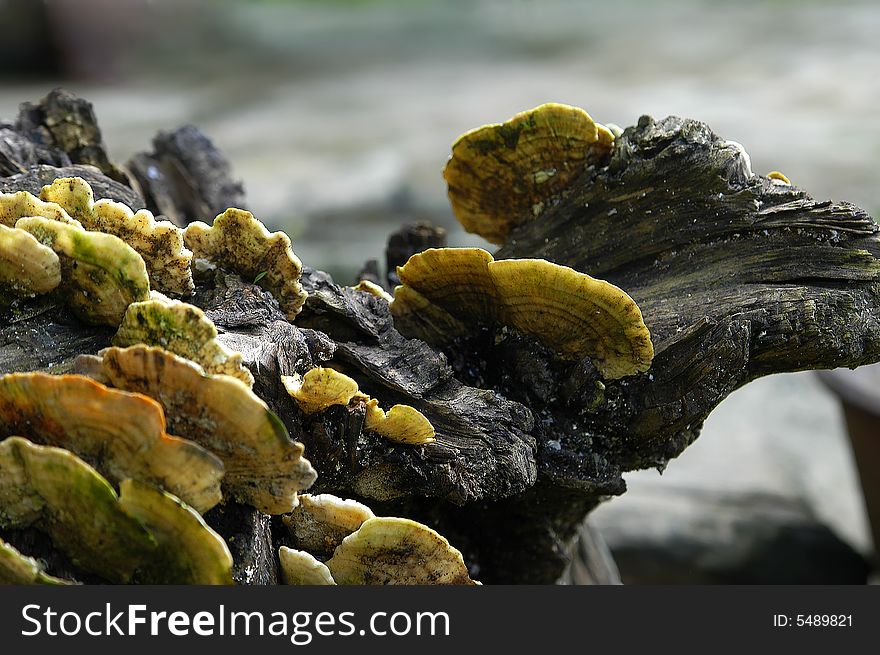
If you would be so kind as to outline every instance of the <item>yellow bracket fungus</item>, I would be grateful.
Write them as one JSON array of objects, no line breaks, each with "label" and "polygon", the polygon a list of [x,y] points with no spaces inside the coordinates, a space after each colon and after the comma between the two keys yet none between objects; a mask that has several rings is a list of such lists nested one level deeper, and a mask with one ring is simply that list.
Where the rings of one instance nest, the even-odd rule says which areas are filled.
[{"label": "yellow bracket fungus", "polygon": [[282,376],[282,382],[289,395],[294,398],[304,413],[311,414],[323,411],[334,405],[347,405],[353,400],[363,400],[366,404],[365,429],[374,432],[387,439],[395,442],[414,445],[429,443],[434,440],[435,431],[429,420],[417,410],[407,405],[395,405],[387,413],[378,405],[378,401],[360,393],[357,382],[351,378],[331,368],[318,367],[307,371],[304,375]]},{"label": "yellow bracket fungus", "polygon": [[467,132],[452,145],[452,155],[445,168],[444,174],[453,211],[466,231],[478,234],[492,243],[503,243],[512,228],[538,215],[581,174],[590,166],[602,162],[613,149],[614,135],[610,130],[594,121],[583,109],[562,104],[548,103],[516,115],[504,123],[487,125]]},{"label": "yellow bracket fungus", "polygon": [[165,419],[161,406],[147,396],[108,388],[88,378],[77,375],[54,376],[42,373],[15,373],[0,376],[0,436],[22,435],[35,441],[69,449],[97,468],[114,483],[130,478],[154,484],[170,491],[202,513],[221,501],[220,481],[223,475],[223,464],[218,458],[195,443],[165,433]]},{"label": "yellow bracket fungus", "polygon": [[358,393],[358,385],[356,381],[332,368],[317,367],[308,371],[303,375],[281,376],[282,383],[290,396],[295,399],[304,413],[311,414],[322,411],[333,405],[347,405],[352,398]]},{"label": "yellow bracket fungus", "polygon": [[249,281],[253,281],[272,294],[289,320],[293,321],[304,303],[307,296],[300,283],[302,265],[292,250],[290,239],[282,232],[269,233],[265,226],[249,212],[240,209],[230,208],[215,218],[211,227],[202,222],[192,222],[185,231],[185,242],[196,258],[208,260],[221,267],[227,267]]},{"label": "yellow bracket fungus", "polygon": [[36,560],[21,553],[11,545],[0,539],[0,585],[68,585],[72,582],[49,575],[45,572],[43,565]]},{"label": "yellow bracket fungus", "polygon": [[432,584],[474,584],[469,575],[461,553],[437,532],[420,523],[405,518],[373,518],[364,522],[358,530],[344,539],[326,565],[336,583],[342,585],[409,585]]},{"label": "yellow bracket fungus", "polygon": [[129,479],[120,484],[119,506],[125,512],[139,521],[151,534],[158,546],[157,556],[148,564],[141,567],[140,576],[143,581],[164,582],[179,584],[223,585],[232,584],[232,557],[223,538],[209,527],[198,513],[170,494],[152,486]]},{"label": "yellow bracket fungus", "polygon": [[785,186],[789,186],[792,184],[789,178],[782,173],[778,171],[772,171],[767,174],[767,178],[771,180],[772,183],[781,185]]},{"label": "yellow bracket fungus", "polygon": [[303,494],[300,498],[299,506],[281,520],[292,534],[299,548],[314,553],[331,554],[343,539],[360,528],[365,521],[374,517],[373,512],[366,506],[354,500],[344,500],[330,494]]},{"label": "yellow bracket fungus", "polygon": [[393,406],[385,413],[374,398],[366,403],[365,429],[372,431],[389,440],[400,443],[417,445],[430,443],[434,441],[435,429],[428,419],[419,411],[410,406],[399,404]]},{"label": "yellow bracket fungus", "polygon": [[117,495],[109,483],[91,467],[65,449],[35,445],[24,438],[12,437],[0,442],[0,527],[11,528],[36,527],[47,533],[55,545],[82,569],[98,574],[113,582],[128,582],[141,564],[154,556],[156,542],[140,522],[119,509]]},{"label": "yellow bracket fungus", "polygon": [[43,186],[41,198],[62,207],[68,214],[78,220],[87,230],[111,234],[122,239],[142,257],[146,265],[153,288],[174,295],[187,295],[193,292],[193,282],[190,268],[192,253],[184,247],[183,230],[169,221],[156,221],[152,213],[146,210],[133,211],[125,204],[106,199],[95,201],[92,189],[86,181],[78,177],[57,179],[51,185]]},{"label": "yellow bracket fungus", "polygon": [[143,394],[157,400],[163,407],[170,432],[195,442],[217,455],[225,466],[223,488],[239,501],[249,504],[269,515],[289,512],[296,507],[297,493],[311,485],[317,475],[303,455],[303,445],[292,440],[282,422],[250,388],[238,379],[225,375],[207,376],[198,365],[159,348],[140,345],[124,349],[112,347],[103,351],[97,376],[113,387]]},{"label": "yellow bracket fungus", "polygon": [[126,311],[119,328],[113,340],[115,346],[123,347],[140,344],[158,346],[197,363],[209,374],[224,374],[236,377],[252,388],[254,381],[253,376],[243,363],[241,354],[229,350],[217,340],[218,330],[199,307],[167,298],[154,292],[150,299],[131,304]]},{"label": "yellow bracket fungus", "polygon": [[147,583],[231,584],[232,559],[223,539],[207,526],[197,513],[172,496],[148,485],[130,480],[122,480],[120,496],[97,471],[70,452],[60,448],[36,445],[21,437],[11,437],[0,442],[0,527],[9,528],[35,527],[47,533],[54,545],[67,555],[81,569],[95,573],[112,582],[128,582],[134,579]]},{"label": "yellow bracket fungus", "polygon": [[59,257],[61,265],[61,285],[66,303],[79,318],[88,323],[118,326],[129,304],[149,298],[149,281],[143,259],[122,240],[114,236],[97,232],[89,232],[75,225],[41,217],[23,217],[16,222],[16,227],[29,232],[42,244],[52,249]]},{"label": "yellow bracket fungus", "polygon": [[375,297],[380,298],[390,303],[393,299],[393,296],[386,291],[382,287],[375,283],[368,280],[361,280],[357,285],[353,287],[354,290],[363,292],[374,296]]},{"label": "yellow bracket fungus", "polygon": [[564,359],[590,358],[604,378],[614,379],[647,371],[653,358],[653,347],[648,329],[634,300],[618,287],[563,266],[542,260],[494,260],[485,250],[474,248],[429,249],[413,256],[398,272],[402,285],[397,288],[391,308],[396,327],[407,335],[435,341],[435,333],[424,326],[439,322],[458,331],[471,325],[500,323],[536,337]]},{"label": "yellow bracket fungus", "polygon": [[30,233],[17,228],[11,228],[0,223],[0,291],[11,290],[15,295],[28,296],[47,293],[58,287],[61,281],[61,265],[57,254],[50,248],[42,244]]},{"label": "yellow bracket fungus", "polygon": [[282,578],[285,584],[290,585],[336,585],[327,566],[305,551],[297,550],[282,546],[279,549],[279,557],[281,568]]},{"label": "yellow bracket fungus", "polygon": [[18,219],[26,217],[41,217],[58,221],[64,223],[80,226],[79,222],[74,219],[57,203],[45,202],[26,191],[21,191],[14,193],[0,193],[0,223],[9,227],[13,227]]}]

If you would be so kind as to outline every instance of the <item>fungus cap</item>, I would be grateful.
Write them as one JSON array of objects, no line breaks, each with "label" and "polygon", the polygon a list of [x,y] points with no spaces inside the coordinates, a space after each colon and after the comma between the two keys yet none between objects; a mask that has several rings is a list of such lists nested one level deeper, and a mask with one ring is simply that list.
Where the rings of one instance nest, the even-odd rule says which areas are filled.
[{"label": "fungus cap", "polygon": [[155,487],[129,479],[120,484],[119,505],[125,512],[139,521],[150,532],[158,546],[156,555],[148,565],[142,566],[140,574],[143,582],[210,585],[232,585],[232,557],[224,539],[208,526],[199,514],[175,497]]},{"label": "fungus cap", "polygon": [[317,475],[303,455],[303,445],[291,439],[282,422],[248,386],[238,379],[225,375],[208,376],[198,365],[161,348],[138,345],[127,348],[112,347],[102,351],[101,362],[85,361],[86,367],[113,387],[143,394],[157,400],[164,410],[170,432],[195,442],[217,455],[225,465],[223,488],[229,495],[268,514],[281,514],[293,510],[297,503],[297,493],[311,485]]},{"label": "fungus cap", "polygon": [[492,243],[503,243],[512,228],[538,215],[590,165],[599,163],[607,157],[613,146],[614,136],[610,130],[598,124],[582,109],[558,103],[548,103],[518,114],[503,123],[487,125],[465,133],[452,145],[452,155],[445,167],[444,174],[453,211],[466,231],[478,234]]},{"label": "fungus cap", "polygon": [[352,398],[358,393],[358,385],[356,381],[340,372],[328,367],[316,367],[308,371],[303,375],[281,376],[282,383],[290,396],[295,399],[301,410],[307,414],[313,414],[324,410],[333,405],[347,405]]},{"label": "fungus cap", "polygon": [[8,227],[13,227],[18,219],[26,217],[42,217],[73,225],[80,226],[79,222],[74,219],[57,203],[45,202],[25,190],[13,193],[0,193],[0,223]]},{"label": "fungus cap", "polygon": [[140,522],[119,508],[117,495],[110,484],[90,466],[68,451],[60,448],[36,445],[24,438],[11,437],[0,442],[0,528],[16,528],[35,527],[48,534],[54,545],[82,569],[99,575],[113,582],[128,582],[143,562],[152,559],[157,543]]},{"label": "fungus cap", "polygon": [[253,376],[243,363],[241,353],[231,351],[217,340],[218,332],[212,321],[198,307],[179,301],[169,299],[154,291],[149,299],[131,304],[127,309],[113,341],[114,346],[124,347],[140,344],[158,346],[197,363],[209,374],[224,374],[236,377],[252,388],[254,381]]},{"label": "fungus cap", "polygon": [[379,406],[377,400],[371,399],[366,404],[366,412],[364,426],[366,430],[372,431],[389,440],[399,443],[417,445],[433,443],[435,435],[435,429],[428,419],[420,412],[409,405],[397,404],[393,406],[386,412]]},{"label": "fungus cap", "polygon": [[64,297],[73,312],[82,320],[89,323],[116,326],[120,323],[127,307],[133,302],[144,300],[149,297],[149,280],[143,258],[122,240],[112,235],[96,232],[89,232],[75,225],[41,217],[26,217],[18,220],[15,226],[32,234],[39,242],[55,251],[61,262],[61,285],[65,293]]},{"label": "fungus cap", "polygon": [[185,230],[185,241],[195,257],[208,260],[221,267],[225,267],[239,274],[248,281],[253,281],[271,293],[276,299],[289,320],[293,321],[305,302],[307,295],[300,283],[302,264],[293,252],[289,237],[282,232],[269,233],[265,226],[249,212],[240,209],[230,208],[215,218],[211,227],[200,221],[191,223]]},{"label": "fungus cap", "polygon": [[223,475],[223,464],[218,458],[193,442],[168,435],[165,431],[165,420],[161,405],[145,396],[109,388],[86,377],[75,375],[56,376],[43,373],[14,373],[0,376],[0,437],[20,435],[35,441],[69,449],[95,467],[114,482],[130,478],[162,486],[200,511],[206,511],[221,501],[220,481]]},{"label": "fungus cap", "polygon": [[319,561],[312,555],[304,551],[281,546],[279,550],[279,557],[281,568],[282,578],[285,584],[290,585],[336,585],[326,565]]},{"label": "fungus cap", "polygon": [[372,510],[363,504],[353,500],[340,498],[330,494],[302,494],[300,498],[299,506],[281,520],[292,534],[299,548],[314,553],[331,554],[344,538],[356,531],[367,520],[374,517]]},{"label": "fungus cap", "polygon": [[648,370],[653,358],[653,347],[648,329],[634,300],[618,287],[567,267],[542,260],[532,259],[495,261],[488,252],[475,248],[429,250],[412,256],[398,272],[403,285],[395,289],[395,300],[390,307],[397,327],[405,334],[437,342],[433,331],[424,329],[425,321],[414,320],[414,314],[433,316],[448,314],[452,319],[441,323],[454,332],[452,336],[465,335],[478,324],[504,324],[536,337],[564,359],[578,359],[589,356],[604,378],[614,379]]},{"label": "fungus cap", "polygon": [[361,291],[382,299],[389,303],[393,301],[393,296],[387,292],[384,288],[373,282],[368,280],[361,280],[358,284],[353,287],[356,291]]},{"label": "fungus cap", "polygon": [[169,221],[156,221],[152,213],[144,209],[134,212],[125,204],[106,199],[95,202],[93,192],[89,184],[81,177],[57,178],[53,183],[42,188],[41,198],[56,204],[80,222],[85,229],[114,235],[120,238],[133,248],[144,260],[153,288],[175,295],[189,295],[194,287],[190,266],[193,254],[184,246],[183,230]]},{"label": "fungus cap", "polygon": [[326,565],[337,584],[345,585],[475,584],[470,578],[461,553],[435,531],[408,518],[370,518],[354,533],[345,538]]},{"label": "fungus cap", "polygon": [[61,281],[61,267],[58,255],[50,248],[42,244],[27,231],[0,224],[0,290],[11,290],[15,295],[26,296],[48,293],[58,287]]}]

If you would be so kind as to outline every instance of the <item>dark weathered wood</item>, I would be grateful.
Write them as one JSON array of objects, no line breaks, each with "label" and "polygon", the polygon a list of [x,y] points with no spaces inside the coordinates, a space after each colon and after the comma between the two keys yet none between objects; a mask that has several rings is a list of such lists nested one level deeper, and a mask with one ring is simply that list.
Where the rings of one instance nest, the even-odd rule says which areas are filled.
[{"label": "dark weathered wood", "polygon": [[[95,166],[111,179],[128,185],[128,179],[124,172],[111,162],[108,156],[92,104],[62,89],[55,89],[37,103],[22,103],[15,127],[17,131],[33,143],[43,148],[54,148],[66,153],[71,163]],[[66,165],[62,162],[42,161],[33,163],[45,163],[55,165]]]},{"label": "dark weathered wood", "polygon": [[[486,582],[553,582],[564,572],[583,517],[604,498],[624,492],[623,471],[663,465],[695,439],[707,414],[730,392],[758,376],[779,371],[857,365],[880,360],[880,270],[877,228],[864,211],[846,203],[815,202],[799,189],[780,186],[750,174],[740,149],[720,139],[701,123],[672,118],[657,122],[644,118],[619,139],[607,169],[590,170],[541,216],[515,230],[497,257],[545,257],[617,283],[637,299],[655,341],[657,356],[648,373],[602,384],[591,362],[563,362],[533,339],[510,330],[487,330],[471,340],[451,342],[444,352],[396,332],[385,300],[335,284],[326,274],[306,267],[302,281],[310,297],[294,325],[285,320],[274,299],[256,286],[223,271],[198,276],[194,302],[206,310],[229,347],[241,351],[256,380],[255,389],[280,416],[320,473],[314,489],[365,499],[378,513],[406,515],[436,527],[462,550],[475,576]],[[363,390],[388,405],[400,402],[419,408],[437,428],[437,442],[419,447],[392,444],[362,430],[363,411],[340,407],[304,417],[280,386],[279,374],[301,373],[328,360],[357,379]],[[61,309],[30,300],[15,307],[14,324],[0,323],[0,371],[46,368],[107,345],[110,336],[79,325]],[[256,541],[266,526],[241,519]]]},{"label": "dark weathered wood", "polygon": [[131,188],[104,175],[97,168],[87,165],[67,165],[59,167],[43,164],[37,164],[28,167],[22,172],[5,177],[0,177],[0,192],[5,193],[25,190],[38,197],[42,187],[61,177],[81,177],[89,183],[94,193],[96,198],[107,198],[124,203],[134,210],[144,209],[145,205],[144,201],[137,192]]},{"label": "dark weathered wood", "polygon": [[419,222],[406,225],[388,237],[386,251],[386,274],[388,288],[392,289],[400,283],[396,270],[398,266],[403,266],[412,255],[430,248],[446,247],[447,243],[447,229],[424,222]]},{"label": "dark weathered wood", "polygon": [[152,212],[166,216],[178,225],[184,226],[195,219],[210,223],[216,215],[231,207],[243,208],[246,204],[242,182],[233,178],[229,162],[207,137],[194,126],[188,125],[169,132],[162,131],[153,139],[153,152],[137,153],[127,165]]}]

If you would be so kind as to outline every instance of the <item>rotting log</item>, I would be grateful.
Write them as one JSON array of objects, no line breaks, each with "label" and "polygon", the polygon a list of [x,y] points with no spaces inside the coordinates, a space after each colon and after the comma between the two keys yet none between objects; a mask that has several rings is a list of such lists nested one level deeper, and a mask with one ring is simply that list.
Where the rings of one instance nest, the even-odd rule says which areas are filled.
[{"label": "rotting log", "polygon": [[[193,303],[202,307],[220,330],[223,344],[241,352],[256,380],[254,389],[279,415],[320,474],[313,490],[362,499],[378,512],[410,517],[435,527],[463,552],[474,577],[486,582],[554,582],[564,573],[585,515],[603,499],[625,492],[624,471],[663,466],[693,442],[710,411],[735,389],[760,376],[776,372],[860,365],[880,360],[880,245],[877,226],[865,212],[851,204],[815,201],[803,191],[752,174],[742,148],[718,137],[703,123],[672,117],[656,122],[646,116],[619,137],[606,166],[591,167],[536,218],[515,228],[495,258],[541,257],[613,282],[638,301],[657,353],[648,373],[604,382],[604,392],[596,399],[598,374],[589,361],[561,362],[534,338],[499,328],[441,350],[397,332],[385,300],[334,283],[326,273],[306,267],[301,281],[310,298],[292,325],[270,295],[249,281],[219,270],[198,275]],[[392,443],[363,431],[363,412],[338,406],[316,415],[304,416],[282,388],[279,376],[301,373],[330,359],[384,405],[407,403],[426,415],[438,431],[435,443],[415,447]],[[108,346],[113,332],[81,326],[63,307],[30,300],[13,306],[0,329],[0,372],[41,369],[64,370],[76,355]],[[208,519],[228,538],[260,546],[244,565],[236,557],[236,580],[243,583],[276,581],[272,523],[232,507]],[[43,152],[35,144],[19,167],[6,167],[20,176],[52,176],[52,166],[70,166],[71,153]],[[91,181],[112,189],[112,181],[90,168]],[[17,188],[13,177],[0,178],[3,190]],[[229,171],[218,164],[217,178],[228,179]],[[193,204],[176,208],[186,216]]]}]

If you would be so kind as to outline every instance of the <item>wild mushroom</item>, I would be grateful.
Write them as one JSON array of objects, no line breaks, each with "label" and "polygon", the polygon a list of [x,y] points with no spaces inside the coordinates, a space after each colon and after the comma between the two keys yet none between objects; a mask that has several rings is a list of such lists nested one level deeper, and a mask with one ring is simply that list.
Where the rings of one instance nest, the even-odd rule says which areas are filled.
[{"label": "wild mushroom", "polygon": [[55,203],[43,201],[26,191],[21,191],[14,193],[0,193],[0,223],[9,227],[13,227],[18,219],[26,217],[43,217],[61,222],[80,226],[79,222],[72,218],[62,207]]},{"label": "wild mushroom", "polygon": [[177,584],[232,585],[232,557],[222,537],[209,527],[198,513],[170,494],[150,485],[128,479],[120,483],[119,507],[142,523],[156,541],[158,548],[157,555],[141,567],[140,576],[143,581],[170,582]]},{"label": "wild mushroom", "polygon": [[298,547],[308,552],[327,555],[332,554],[336,547],[349,535],[358,530],[365,521],[375,516],[370,508],[354,500],[344,499],[328,494],[302,494],[299,506],[281,520],[293,536]]},{"label": "wild mushroom", "polygon": [[289,237],[282,232],[269,233],[265,226],[249,212],[240,209],[230,208],[215,218],[211,227],[200,221],[191,223],[186,229],[184,235],[187,246],[192,250],[194,257],[208,260],[223,268],[228,268],[250,281],[258,284],[273,295],[290,321],[294,320],[305,302],[307,296],[300,283],[302,264],[293,252]]},{"label": "wild mushroom", "polygon": [[67,448],[94,466],[113,482],[131,478],[160,486],[174,494],[202,513],[221,501],[220,481],[223,475],[223,464],[217,457],[193,442],[167,435],[162,407],[147,396],[108,388],[86,377],[75,375],[54,376],[43,373],[15,373],[0,376],[0,437],[19,435],[41,443]]},{"label": "wild mushroom", "polygon": [[55,251],[59,257],[61,265],[61,287],[65,292],[63,297],[74,313],[85,322],[115,326],[119,324],[129,304],[149,298],[149,281],[143,259],[122,240],[114,236],[97,232],[89,232],[76,225],[42,217],[23,217],[16,222],[16,227],[32,234],[39,242]]},{"label": "wild mushroom", "polygon": [[139,345],[122,349],[113,346],[103,351],[99,366],[86,360],[85,364],[97,378],[118,389],[144,394],[158,401],[164,410],[170,432],[198,443],[218,456],[225,466],[223,489],[240,502],[249,504],[270,515],[289,512],[296,507],[297,493],[309,487],[317,475],[303,455],[303,445],[291,439],[283,423],[249,387],[238,379],[225,375],[208,376],[199,365],[160,348]]},{"label": "wild mushroom", "polygon": [[767,174],[767,178],[772,182],[770,183],[777,184],[783,186],[791,186],[791,182],[789,178],[782,173],[778,171],[772,171]]},{"label": "wild mushroom", "polygon": [[326,565],[336,583],[342,585],[474,584],[469,575],[461,553],[437,532],[408,518],[370,518],[355,532],[344,539]]},{"label": "wild mushroom", "polygon": [[0,539],[0,585],[31,585],[35,584],[48,585],[63,585],[74,584],[70,581],[52,576],[45,572],[45,567],[38,561],[21,553],[11,545]]},{"label": "wild mushroom", "polygon": [[563,104],[548,103],[516,115],[504,123],[488,125],[467,132],[452,145],[452,155],[443,171],[453,211],[466,231],[478,234],[492,243],[503,243],[509,231],[517,225],[538,215],[581,174],[591,165],[598,165],[607,158],[613,146],[614,136],[610,130],[594,122],[584,110]]},{"label": "wild mushroom", "polygon": [[318,367],[308,370],[302,377],[297,374],[281,377],[282,383],[289,395],[294,398],[302,411],[307,414],[313,414],[324,410],[333,405],[347,405],[358,392],[358,385],[356,381],[344,374],[329,367]]},{"label": "wild mushroom", "polygon": [[307,552],[282,546],[279,549],[279,558],[283,582],[288,585],[336,585],[326,565]]},{"label": "wild mushroom", "polygon": [[393,406],[386,412],[380,407],[375,399],[370,399],[366,404],[366,412],[364,426],[366,430],[372,431],[391,441],[407,444],[418,445],[434,442],[435,429],[428,419],[420,412],[409,405],[397,404]]},{"label": "wild mushroom", "polygon": [[112,582],[129,582],[143,562],[153,558],[157,544],[144,526],[135,518],[120,510],[117,495],[110,484],[90,466],[68,451],[60,448],[36,445],[24,438],[11,437],[0,442],[0,528],[21,528],[33,526],[48,534],[54,545],[72,560],[79,568],[99,575]]},{"label": "wild mushroom", "polygon": [[30,233],[17,228],[11,228],[0,223],[0,293],[8,291],[17,296],[29,296],[47,293],[55,289],[61,282],[61,267],[59,258],[53,250],[42,244]]},{"label": "wild mushroom", "polygon": [[465,335],[482,325],[503,324],[536,337],[563,359],[575,360],[589,357],[604,378],[614,379],[647,371],[653,358],[653,345],[638,306],[624,291],[609,283],[547,261],[528,259],[495,261],[485,250],[474,248],[428,250],[413,256],[398,272],[402,285],[395,290],[395,300],[391,305],[396,327],[404,334],[429,340],[435,337],[437,330],[424,326],[438,323],[458,331],[453,336]]},{"label": "wild mushroom", "polygon": [[217,340],[218,330],[199,308],[189,304],[169,299],[155,291],[148,300],[132,303],[127,309],[113,341],[114,346],[123,347],[140,344],[158,346],[197,363],[209,374],[223,374],[235,377],[252,387],[254,382],[252,373],[243,365],[241,354],[229,350]]},{"label": "wild mushroom", "polygon": [[192,253],[184,247],[183,230],[169,221],[156,221],[152,213],[144,209],[134,212],[125,204],[107,199],[95,201],[93,192],[89,184],[80,177],[56,179],[52,184],[43,187],[40,199],[55,203],[80,222],[85,229],[114,235],[120,238],[133,248],[144,260],[153,288],[174,295],[190,295],[194,287],[190,268]]}]

